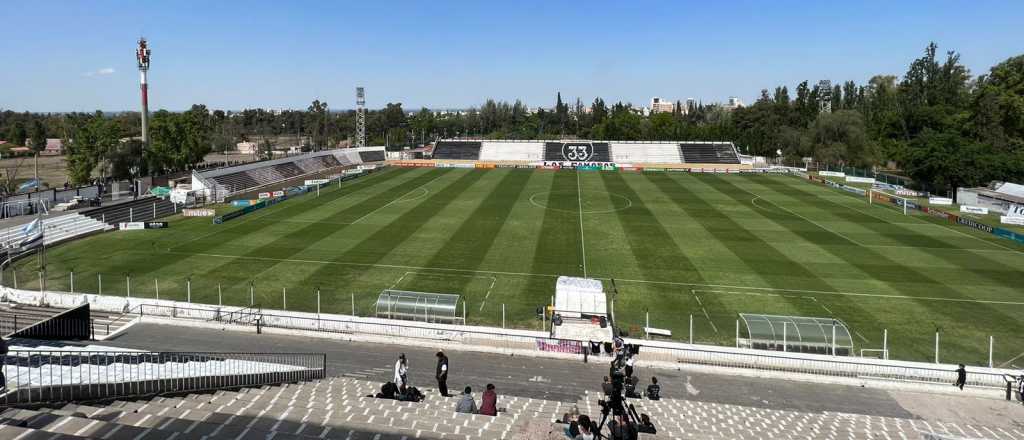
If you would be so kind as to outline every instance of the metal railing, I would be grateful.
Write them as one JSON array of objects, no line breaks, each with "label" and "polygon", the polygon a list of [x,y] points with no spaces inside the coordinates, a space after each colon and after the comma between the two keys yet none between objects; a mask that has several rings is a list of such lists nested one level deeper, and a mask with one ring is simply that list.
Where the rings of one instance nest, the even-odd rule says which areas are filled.
[{"label": "metal railing", "polygon": [[84,351],[13,350],[1,358],[4,376],[0,406],[10,407],[100,400],[267,385],[321,379],[325,377],[326,355],[322,353],[271,353]]},{"label": "metal railing", "polygon": [[[738,348],[627,339],[627,343],[641,346],[641,361],[797,374],[874,381],[949,385],[956,379],[955,366],[917,362],[868,359],[818,354],[773,352]],[[307,317],[263,311],[259,322],[262,327],[391,338],[431,340],[504,350],[521,350],[559,353],[580,358],[598,356],[589,352],[591,342],[605,342],[557,339],[539,335],[538,332],[477,328],[455,325],[430,325],[375,319],[355,318],[351,319]],[[139,314],[187,319],[208,320],[222,312],[209,309],[170,307],[158,305],[142,305]],[[1007,374],[1016,374],[1007,370],[991,368],[975,367],[969,369],[967,386],[1001,389],[1005,387]]]}]

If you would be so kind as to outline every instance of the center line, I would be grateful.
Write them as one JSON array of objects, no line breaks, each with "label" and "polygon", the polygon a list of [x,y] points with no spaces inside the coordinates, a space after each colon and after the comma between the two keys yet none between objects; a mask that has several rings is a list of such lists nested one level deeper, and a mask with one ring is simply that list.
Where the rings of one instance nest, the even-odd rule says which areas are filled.
[{"label": "center line", "polygon": [[578,195],[579,217],[581,244],[582,257],[583,275],[585,279],[587,276],[586,259],[584,234],[583,217],[581,190],[579,171],[576,171]]}]

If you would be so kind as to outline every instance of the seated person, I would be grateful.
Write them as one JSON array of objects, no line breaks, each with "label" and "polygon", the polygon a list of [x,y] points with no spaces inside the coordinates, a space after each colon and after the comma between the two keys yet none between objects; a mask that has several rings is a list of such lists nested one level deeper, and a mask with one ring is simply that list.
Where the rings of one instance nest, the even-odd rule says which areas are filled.
[{"label": "seated person", "polygon": [[419,402],[423,400],[424,396],[416,387],[407,387],[403,384],[399,389],[397,394],[396,399],[400,401]]},{"label": "seated person", "polygon": [[608,376],[604,376],[602,384],[602,389],[603,393],[605,396],[609,396],[613,391],[614,390],[613,385],[609,377]]},{"label": "seated person", "polygon": [[632,376],[627,378],[625,382],[625,391],[626,397],[631,398],[643,398],[637,391],[637,386],[639,382],[639,378],[636,376]]},{"label": "seated person", "polygon": [[464,390],[464,392],[457,403],[455,410],[458,413],[475,414],[477,411],[477,407],[474,399],[473,399],[471,387],[467,386]]},{"label": "seated person", "polygon": [[381,391],[374,396],[367,396],[372,397],[387,399],[395,399],[397,394],[399,390],[397,386],[392,382],[389,381],[381,386]]},{"label": "seated person", "polygon": [[609,437],[614,440],[635,440],[638,438],[637,429],[629,419],[628,416],[617,416],[611,421],[609,421],[607,425],[609,429]]},{"label": "seated person", "polygon": [[649,400],[660,400],[660,386],[658,385],[658,381],[656,377],[652,377],[651,380],[652,383],[647,387],[646,395]]},{"label": "seated person", "polygon": [[478,412],[483,415],[496,416],[498,411],[496,402],[497,400],[497,396],[495,390],[495,386],[492,384],[487,384],[486,389],[481,398],[481,404]]},{"label": "seated person", "polygon": [[637,431],[641,433],[656,434],[657,432],[656,428],[650,420],[649,416],[646,414],[640,414],[640,426],[637,427]]},{"label": "seated person", "polygon": [[572,422],[564,430],[566,437],[573,440],[594,440],[595,424],[585,415],[580,415],[577,421]]}]

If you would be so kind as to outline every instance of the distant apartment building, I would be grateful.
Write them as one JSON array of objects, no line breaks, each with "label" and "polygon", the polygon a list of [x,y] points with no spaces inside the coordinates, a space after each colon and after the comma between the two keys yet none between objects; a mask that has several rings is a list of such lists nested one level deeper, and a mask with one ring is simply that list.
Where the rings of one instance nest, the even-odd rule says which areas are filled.
[{"label": "distant apartment building", "polygon": [[651,113],[673,112],[675,108],[675,104],[671,101],[662,100],[660,97],[652,97],[649,108]]}]

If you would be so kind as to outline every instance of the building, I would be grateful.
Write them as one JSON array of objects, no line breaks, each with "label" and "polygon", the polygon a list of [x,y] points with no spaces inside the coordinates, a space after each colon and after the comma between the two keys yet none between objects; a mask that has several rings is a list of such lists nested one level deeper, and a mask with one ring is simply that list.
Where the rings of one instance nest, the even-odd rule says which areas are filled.
[{"label": "building", "polygon": [[61,139],[57,138],[47,138],[46,141],[46,145],[43,151],[40,152],[41,155],[59,156],[63,154],[64,147]]},{"label": "building", "polygon": [[665,101],[658,97],[652,97],[650,104],[650,111],[653,115],[653,113],[669,112],[673,112],[675,108],[675,104],[671,101]]},{"label": "building", "polygon": [[725,110],[732,110],[744,107],[744,104],[740,98],[733,96],[729,97],[726,105],[725,106]]},{"label": "building", "polygon": [[970,188],[965,188],[961,187],[957,189],[957,202],[962,205],[966,205],[987,208],[992,211],[1005,215],[1009,214],[1017,206],[1024,206],[1024,185],[1016,184],[1008,182],[991,182],[988,187]]}]

